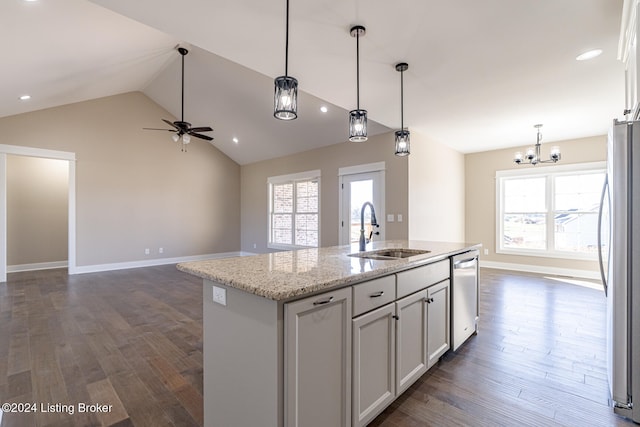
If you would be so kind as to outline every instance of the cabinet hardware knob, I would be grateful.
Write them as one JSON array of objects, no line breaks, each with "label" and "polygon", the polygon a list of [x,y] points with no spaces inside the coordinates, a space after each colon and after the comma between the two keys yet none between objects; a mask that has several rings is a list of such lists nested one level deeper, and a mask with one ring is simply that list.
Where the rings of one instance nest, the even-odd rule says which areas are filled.
[{"label": "cabinet hardware knob", "polygon": [[399,320],[399,316],[395,315],[393,315],[392,318],[396,320]]},{"label": "cabinet hardware knob", "polygon": [[434,302],[434,299],[432,298],[426,298],[423,300],[427,303],[431,303]]},{"label": "cabinet hardware knob", "polygon": [[374,293],[370,295],[370,298],[375,298],[380,297],[384,295],[384,291],[381,291]]},{"label": "cabinet hardware knob", "polygon": [[314,306],[327,304],[333,301],[335,297],[331,296],[325,299],[313,302],[313,304]]}]

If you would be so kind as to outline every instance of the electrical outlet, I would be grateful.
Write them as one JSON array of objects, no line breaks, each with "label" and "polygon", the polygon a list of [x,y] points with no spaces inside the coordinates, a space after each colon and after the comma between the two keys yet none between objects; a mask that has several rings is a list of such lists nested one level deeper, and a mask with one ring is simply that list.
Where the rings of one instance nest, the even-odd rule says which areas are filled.
[{"label": "electrical outlet", "polygon": [[401,214],[397,214],[397,220],[398,222],[402,222],[403,220],[403,215]]},{"label": "electrical outlet", "polygon": [[395,218],[394,219],[394,214],[387,214],[387,222],[394,222]]},{"label": "electrical outlet", "polygon": [[257,244],[255,242],[253,245],[253,249],[256,249],[257,248]]},{"label": "electrical outlet", "polygon": [[150,250],[149,248],[145,248],[145,255],[149,255],[150,254]]},{"label": "electrical outlet", "polygon": [[484,251],[484,255],[489,255],[489,250],[485,248]]},{"label": "electrical outlet", "polygon": [[226,289],[217,286],[213,286],[213,301],[224,306],[226,306]]},{"label": "electrical outlet", "polygon": [[163,246],[162,248],[161,246],[158,250],[159,254],[163,254],[164,252]]}]

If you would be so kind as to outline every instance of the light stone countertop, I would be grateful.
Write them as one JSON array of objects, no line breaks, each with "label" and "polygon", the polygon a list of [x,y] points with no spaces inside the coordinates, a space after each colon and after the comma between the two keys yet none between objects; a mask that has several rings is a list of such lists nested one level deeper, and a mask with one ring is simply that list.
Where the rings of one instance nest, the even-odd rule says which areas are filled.
[{"label": "light stone countertop", "polygon": [[437,261],[453,255],[474,249],[479,249],[482,245],[469,243],[414,241],[410,240],[389,240],[367,244],[366,251],[394,248],[405,248],[431,251],[428,253],[401,259],[379,260],[347,256],[358,251],[358,244],[351,245],[306,249],[183,263],[178,264],[177,268],[181,271],[276,301],[286,300],[307,295],[321,291],[347,286],[366,280]]}]

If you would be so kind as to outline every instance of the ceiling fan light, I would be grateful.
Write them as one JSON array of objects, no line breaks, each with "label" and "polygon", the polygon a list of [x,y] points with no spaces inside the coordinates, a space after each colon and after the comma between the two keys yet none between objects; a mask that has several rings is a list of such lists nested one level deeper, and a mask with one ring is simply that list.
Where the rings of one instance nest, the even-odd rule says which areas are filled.
[{"label": "ceiling fan light", "polygon": [[400,130],[395,132],[395,156],[406,156],[410,154],[410,132],[407,130]]},{"label": "ceiling fan light", "polygon": [[286,76],[279,76],[274,81],[275,90],[274,97],[274,117],[275,117],[281,120],[292,120],[297,118],[297,104],[298,82],[294,77]]},{"label": "ceiling fan light", "polygon": [[187,144],[191,142],[191,138],[190,135],[186,134],[185,133],[182,137],[183,144]]},{"label": "ceiling fan light", "polygon": [[354,142],[362,142],[367,141],[367,111],[365,110],[358,109],[350,111],[349,116],[349,141]]},{"label": "ceiling fan light", "polygon": [[177,143],[179,141],[180,137],[180,135],[176,133],[172,135],[172,140]]}]

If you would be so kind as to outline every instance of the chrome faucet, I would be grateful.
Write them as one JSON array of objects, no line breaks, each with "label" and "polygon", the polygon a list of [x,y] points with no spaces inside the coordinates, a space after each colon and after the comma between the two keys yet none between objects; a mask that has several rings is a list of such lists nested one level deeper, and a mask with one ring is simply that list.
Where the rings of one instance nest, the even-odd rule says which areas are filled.
[{"label": "chrome faucet", "polygon": [[[365,251],[366,243],[368,243],[371,239],[373,232],[370,235],[368,239],[365,239],[364,232],[364,212],[367,205],[370,207],[371,213],[371,226],[379,227],[379,225],[376,218],[375,211],[373,204],[369,202],[365,202],[361,209],[361,224],[359,244],[359,251]],[[376,234],[380,234],[377,231]]]}]

